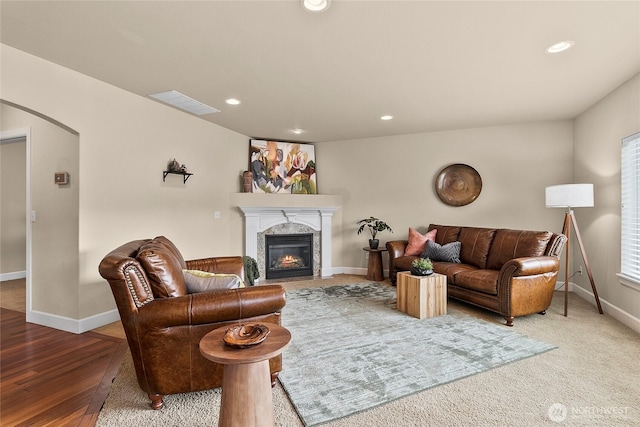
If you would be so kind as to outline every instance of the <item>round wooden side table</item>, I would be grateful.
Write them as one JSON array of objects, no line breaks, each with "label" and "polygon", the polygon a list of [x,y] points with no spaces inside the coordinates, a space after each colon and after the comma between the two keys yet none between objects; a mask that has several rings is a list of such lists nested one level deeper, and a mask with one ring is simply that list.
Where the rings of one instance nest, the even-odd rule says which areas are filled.
[{"label": "round wooden side table", "polygon": [[290,331],[276,324],[263,323],[269,328],[270,332],[265,341],[260,344],[246,348],[235,348],[226,346],[223,339],[226,331],[225,327],[214,330],[205,335],[200,342],[200,352],[207,359],[224,365],[221,403],[218,426],[223,427],[271,427],[275,425],[273,410],[271,379],[269,367],[269,359],[278,355],[289,345],[291,338]]},{"label": "round wooden side table", "polygon": [[382,248],[373,249],[368,247],[364,247],[363,250],[369,252],[369,256],[367,273],[366,277],[368,280],[379,281],[383,281],[384,279],[383,267],[382,256],[382,252],[384,252],[388,249]]}]

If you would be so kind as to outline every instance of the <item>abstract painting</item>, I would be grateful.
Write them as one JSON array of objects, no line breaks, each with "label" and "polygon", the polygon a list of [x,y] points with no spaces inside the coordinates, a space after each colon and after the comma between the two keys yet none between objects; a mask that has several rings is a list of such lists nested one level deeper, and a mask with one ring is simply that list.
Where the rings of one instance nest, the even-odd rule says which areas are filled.
[{"label": "abstract painting", "polygon": [[259,193],[317,194],[315,157],[314,146],[309,144],[251,139],[250,144],[250,168],[253,180],[253,192]]}]

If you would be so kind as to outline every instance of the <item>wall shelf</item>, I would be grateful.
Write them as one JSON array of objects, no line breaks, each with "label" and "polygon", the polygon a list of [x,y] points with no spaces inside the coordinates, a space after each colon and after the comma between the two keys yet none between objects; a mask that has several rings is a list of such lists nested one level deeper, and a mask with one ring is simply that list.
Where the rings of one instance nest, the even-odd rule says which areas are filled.
[{"label": "wall shelf", "polygon": [[186,183],[189,178],[189,177],[193,175],[193,173],[183,172],[177,172],[169,171],[165,170],[164,172],[163,170],[163,182],[165,182],[165,180],[168,174],[172,174],[181,175],[183,176],[183,183]]}]

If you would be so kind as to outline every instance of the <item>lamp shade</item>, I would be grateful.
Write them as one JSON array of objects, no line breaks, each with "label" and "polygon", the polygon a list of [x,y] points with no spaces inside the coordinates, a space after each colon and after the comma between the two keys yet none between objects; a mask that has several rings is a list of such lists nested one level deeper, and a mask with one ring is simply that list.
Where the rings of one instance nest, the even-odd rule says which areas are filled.
[{"label": "lamp shade", "polygon": [[575,207],[594,207],[594,199],[593,184],[566,184],[564,185],[559,185],[546,187],[545,191],[546,207],[560,208]]}]

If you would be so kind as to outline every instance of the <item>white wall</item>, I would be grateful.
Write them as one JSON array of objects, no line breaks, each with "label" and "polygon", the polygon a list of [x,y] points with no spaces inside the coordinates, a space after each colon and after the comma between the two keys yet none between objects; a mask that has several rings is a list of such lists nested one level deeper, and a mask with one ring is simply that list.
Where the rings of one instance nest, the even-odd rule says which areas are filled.
[{"label": "white wall", "polygon": [[[621,140],[625,137],[640,131],[640,73],[615,90],[575,119],[574,138],[575,149],[574,154],[575,182],[586,182],[594,184],[595,204],[593,208],[576,209],[576,217],[599,295],[603,303],[605,311],[628,323],[630,317],[636,318],[631,320],[640,326],[640,289],[633,289],[620,284],[616,275],[620,270],[621,263],[620,196]],[[583,291],[590,302],[596,303],[591,295],[591,286],[587,276],[576,276],[575,281]],[[573,259],[574,265],[584,265],[579,254],[578,245],[573,245],[575,249]]]},{"label": "white wall", "polygon": [[[323,143],[317,145],[318,185],[324,192],[343,195],[343,262],[345,266],[366,267],[364,247],[370,236],[356,233],[356,221],[373,215],[384,220],[394,229],[394,233],[383,232],[378,235],[383,245],[387,240],[407,239],[409,226],[424,232],[430,223],[541,230],[562,231],[563,213],[555,209],[545,209],[544,190],[547,185],[572,182],[572,121],[554,121],[399,136]],[[464,163],[476,168],[483,181],[482,190],[477,200],[467,206],[453,207],[442,203],[435,192],[435,180],[441,169],[452,163]]]}]

